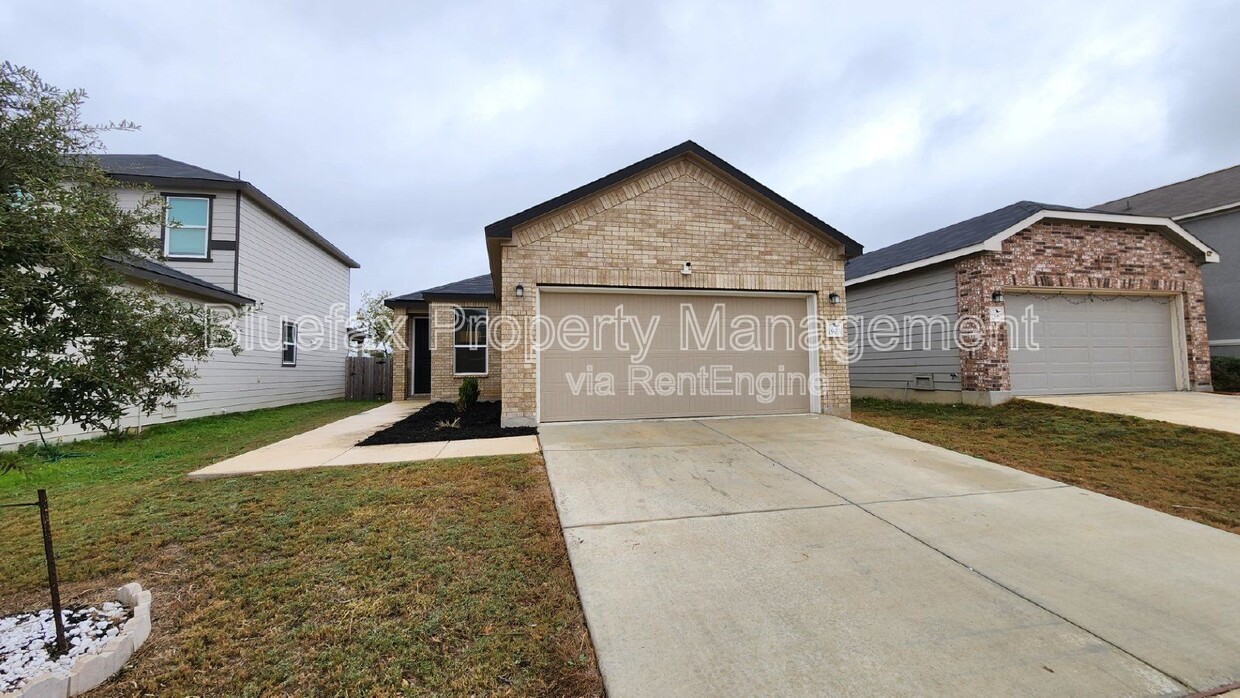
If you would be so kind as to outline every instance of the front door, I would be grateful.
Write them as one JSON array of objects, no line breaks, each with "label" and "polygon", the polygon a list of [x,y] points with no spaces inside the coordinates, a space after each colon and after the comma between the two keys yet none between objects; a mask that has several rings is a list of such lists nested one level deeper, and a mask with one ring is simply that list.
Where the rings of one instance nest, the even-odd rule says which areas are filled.
[{"label": "front door", "polygon": [[412,380],[413,394],[429,394],[431,390],[431,357],[429,335],[429,319],[425,317],[414,318],[413,325],[413,353]]}]

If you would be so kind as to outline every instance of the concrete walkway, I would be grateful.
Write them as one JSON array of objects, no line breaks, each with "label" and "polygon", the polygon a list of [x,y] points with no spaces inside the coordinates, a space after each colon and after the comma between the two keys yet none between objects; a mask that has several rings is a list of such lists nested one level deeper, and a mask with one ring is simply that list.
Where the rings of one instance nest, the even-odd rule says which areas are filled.
[{"label": "concrete walkway", "polygon": [[1181,695],[1240,681],[1240,536],[848,421],[808,416],[543,426],[541,433],[547,466],[579,590],[609,696],[810,695]]},{"label": "concrete walkway", "polygon": [[389,402],[381,406],[200,469],[189,474],[190,479],[198,480],[310,468],[428,460],[432,459],[534,453],[540,451],[537,436],[526,436],[370,446],[355,446],[358,442],[375,432],[400,420],[428,404],[421,401]]},{"label": "concrete walkway", "polygon": [[1158,393],[1102,394],[1030,397],[1020,398],[1036,402],[1088,410],[1127,415],[1206,429],[1240,433],[1240,396],[1198,392],[1164,392]]}]

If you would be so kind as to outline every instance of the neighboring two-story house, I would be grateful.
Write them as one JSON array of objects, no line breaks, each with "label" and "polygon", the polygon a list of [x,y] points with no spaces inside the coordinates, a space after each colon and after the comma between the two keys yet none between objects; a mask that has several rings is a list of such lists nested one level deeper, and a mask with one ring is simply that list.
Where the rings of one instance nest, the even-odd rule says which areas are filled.
[{"label": "neighboring two-story house", "polygon": [[1099,210],[1116,213],[1169,217],[1219,253],[1220,263],[1201,269],[1205,290],[1210,353],[1215,356],[1240,357],[1240,165],[1122,198],[1097,206]]},{"label": "neighboring two-story house", "polygon": [[[332,398],[344,396],[350,271],[360,266],[340,249],[249,182],[159,155],[98,155],[102,167],[117,183],[117,199],[121,207],[136,208],[145,197],[159,197],[168,206],[164,224],[151,233],[161,237],[164,259],[114,262],[128,278],[156,284],[171,297],[247,310],[238,321],[241,354],[218,349],[209,360],[198,364],[192,395],[153,415],[132,414],[123,426],[134,426]],[[74,424],[44,434],[54,438],[67,439],[90,435]],[[0,447],[38,440],[37,432],[0,437]]]}]

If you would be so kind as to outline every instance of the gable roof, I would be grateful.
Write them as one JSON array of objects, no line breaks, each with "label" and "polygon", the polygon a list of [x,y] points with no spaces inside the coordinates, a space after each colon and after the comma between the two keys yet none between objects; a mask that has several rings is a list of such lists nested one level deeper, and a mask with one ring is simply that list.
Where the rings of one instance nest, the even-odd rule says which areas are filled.
[{"label": "gable roof", "polygon": [[1165,216],[1173,218],[1189,217],[1234,207],[1240,207],[1240,165],[1225,169],[1122,198],[1096,206],[1097,209],[1117,213]]},{"label": "gable roof", "polygon": [[800,220],[811,229],[842,244],[848,257],[862,254],[862,246],[833,227],[788,200],[691,140],[687,141],[630,165],[589,183],[486,226],[485,233],[487,238],[511,238],[513,229],[525,223],[604,190],[648,170],[686,154],[691,154],[701,159]]},{"label": "gable roof", "polygon": [[900,273],[984,251],[999,251],[1003,240],[1045,218],[1073,220],[1098,223],[1117,223],[1136,226],[1151,226],[1164,228],[1186,248],[1194,251],[1200,262],[1218,261],[1216,253],[1168,218],[1121,215],[1087,209],[1025,201],[1021,201],[981,215],[889,246],[848,261],[845,267],[846,285],[852,285]]},{"label": "gable roof", "polygon": [[155,154],[100,154],[91,156],[109,176],[119,181],[142,183],[168,187],[181,187],[220,190],[239,191],[249,196],[283,222],[349,268],[361,268],[358,263],[312,228],[249,182]]},{"label": "gable roof", "polygon": [[124,258],[105,256],[103,260],[126,276],[152,281],[166,287],[182,291],[197,297],[238,305],[253,305],[254,300],[149,259],[136,257],[128,257]]},{"label": "gable roof", "polygon": [[438,299],[489,299],[494,297],[493,283],[490,273],[457,281],[411,293],[385,299],[384,304],[389,307],[406,307]]}]

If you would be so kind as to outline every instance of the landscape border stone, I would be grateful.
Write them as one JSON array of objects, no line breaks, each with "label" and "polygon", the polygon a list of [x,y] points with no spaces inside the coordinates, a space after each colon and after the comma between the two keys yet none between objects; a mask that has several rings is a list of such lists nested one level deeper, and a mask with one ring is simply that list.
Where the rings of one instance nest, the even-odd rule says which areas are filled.
[{"label": "landscape border stone", "polygon": [[82,656],[73,665],[68,676],[58,676],[50,672],[38,676],[16,691],[0,694],[0,698],[67,698],[80,695],[100,685],[119,672],[150,635],[152,594],[136,583],[130,583],[116,589],[116,601],[130,609],[132,615],[121,628],[118,635],[99,652]]}]

